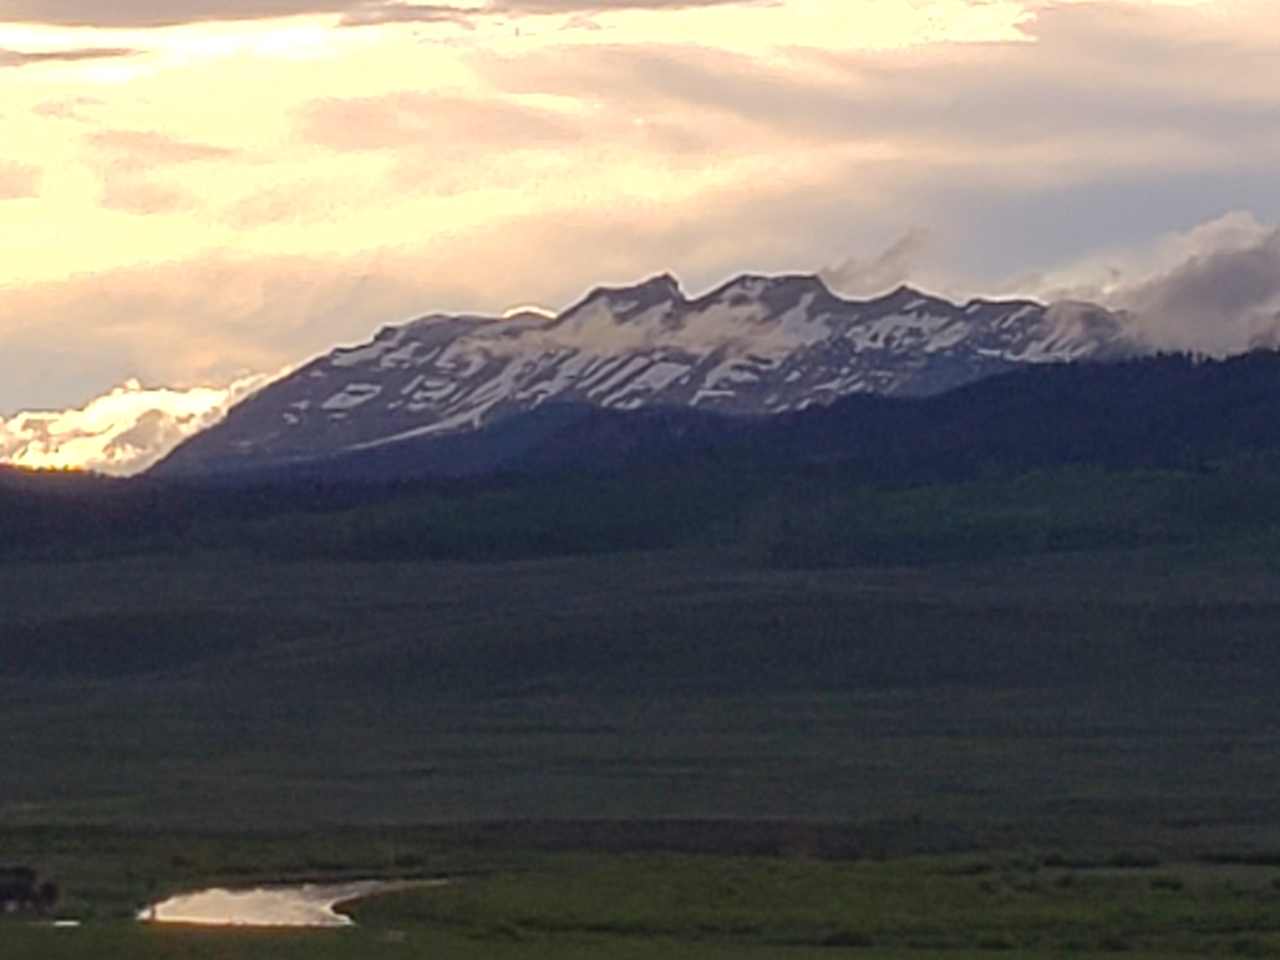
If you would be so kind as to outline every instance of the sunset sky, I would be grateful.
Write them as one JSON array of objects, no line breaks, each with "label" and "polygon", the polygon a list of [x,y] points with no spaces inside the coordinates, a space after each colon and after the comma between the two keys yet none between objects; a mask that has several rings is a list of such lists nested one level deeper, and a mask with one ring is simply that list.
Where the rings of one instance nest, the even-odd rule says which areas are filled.
[{"label": "sunset sky", "polygon": [[327,0],[0,0],[0,414],[79,407],[134,377],[147,388],[224,388],[427,311],[501,311],[518,302],[562,307],[596,283],[624,283],[669,270],[694,294],[738,271],[821,271],[846,294],[872,295],[905,280],[950,296],[1008,293],[1090,297],[1133,309],[1156,340],[1201,349],[1236,349],[1270,328],[1280,307],[1280,18],[1273,0],[487,0],[429,3]]}]

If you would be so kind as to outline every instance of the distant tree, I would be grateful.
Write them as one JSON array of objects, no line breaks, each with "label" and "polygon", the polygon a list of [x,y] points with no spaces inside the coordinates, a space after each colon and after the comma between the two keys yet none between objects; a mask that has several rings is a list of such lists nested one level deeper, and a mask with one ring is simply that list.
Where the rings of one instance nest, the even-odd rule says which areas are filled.
[{"label": "distant tree", "polygon": [[46,879],[38,887],[36,891],[36,908],[42,913],[47,914],[53,911],[60,899],[60,889],[56,883]]}]

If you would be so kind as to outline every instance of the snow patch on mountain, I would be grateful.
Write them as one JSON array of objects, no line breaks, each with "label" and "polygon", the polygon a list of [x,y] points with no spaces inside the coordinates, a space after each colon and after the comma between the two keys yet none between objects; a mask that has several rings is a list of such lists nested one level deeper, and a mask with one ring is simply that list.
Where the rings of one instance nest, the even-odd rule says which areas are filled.
[{"label": "snow patch on mountain", "polygon": [[381,393],[383,388],[378,384],[358,382],[348,384],[338,393],[330,397],[321,404],[321,409],[328,411],[344,411],[353,409],[378,397]]},{"label": "snow patch on mountain", "polygon": [[974,300],[962,306],[904,287],[870,300],[847,300],[835,294],[817,277],[744,275],[691,300],[673,277],[664,274],[631,287],[599,287],[558,315],[523,309],[502,317],[430,315],[397,327],[382,328],[368,343],[336,349],[239,405],[223,423],[185,444],[162,467],[175,472],[299,460],[480,427],[553,401],[626,409],[650,406],[695,406],[726,414],[763,414],[796,410],[858,392],[905,396],[934,394],[1027,363],[1053,362],[1136,352],[1119,317],[1091,304],[1047,306],[1025,300]]}]

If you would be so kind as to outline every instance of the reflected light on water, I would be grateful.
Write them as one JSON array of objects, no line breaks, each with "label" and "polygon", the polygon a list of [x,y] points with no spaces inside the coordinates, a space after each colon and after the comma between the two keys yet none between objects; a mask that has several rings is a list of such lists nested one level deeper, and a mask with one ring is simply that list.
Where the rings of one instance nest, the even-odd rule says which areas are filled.
[{"label": "reflected light on water", "polygon": [[308,885],[242,890],[212,889],[176,896],[145,909],[139,915],[139,919],[148,922],[207,925],[238,926],[336,927],[352,925],[352,920],[334,909],[337,904],[368,896],[392,885],[379,881],[365,881],[336,885]]}]

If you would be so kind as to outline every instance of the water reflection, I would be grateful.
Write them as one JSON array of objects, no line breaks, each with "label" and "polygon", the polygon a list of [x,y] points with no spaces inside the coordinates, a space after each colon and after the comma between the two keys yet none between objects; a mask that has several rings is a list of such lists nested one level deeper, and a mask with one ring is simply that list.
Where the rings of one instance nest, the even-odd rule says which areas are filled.
[{"label": "water reflection", "polygon": [[147,908],[139,914],[139,919],[147,922],[236,926],[335,927],[352,925],[353,920],[334,909],[339,904],[391,889],[396,885],[377,880],[326,885],[312,884],[239,890],[217,888],[176,896]]}]

